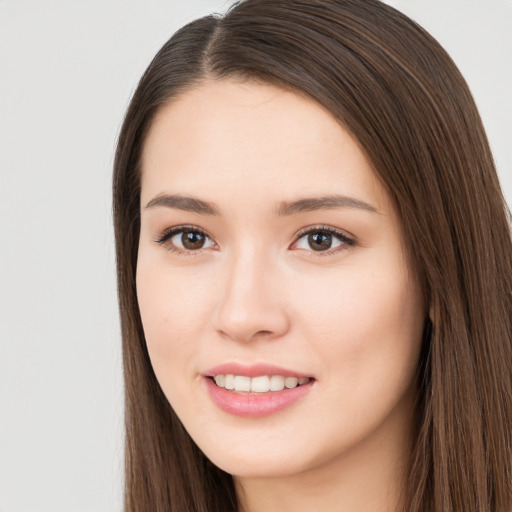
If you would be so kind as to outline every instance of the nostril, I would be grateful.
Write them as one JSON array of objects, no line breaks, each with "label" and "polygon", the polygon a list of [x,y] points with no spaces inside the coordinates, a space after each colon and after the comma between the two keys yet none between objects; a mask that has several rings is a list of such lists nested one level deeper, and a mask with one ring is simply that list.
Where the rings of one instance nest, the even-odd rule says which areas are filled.
[{"label": "nostril", "polygon": [[259,331],[254,335],[255,337],[260,336],[268,336],[272,335],[272,332],[267,330],[261,330],[263,331]]}]

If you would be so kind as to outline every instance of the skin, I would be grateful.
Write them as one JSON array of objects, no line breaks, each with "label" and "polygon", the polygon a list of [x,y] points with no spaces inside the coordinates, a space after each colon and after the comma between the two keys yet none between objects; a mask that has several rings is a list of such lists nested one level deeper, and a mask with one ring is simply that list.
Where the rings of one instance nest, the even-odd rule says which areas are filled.
[{"label": "skin", "polygon": [[[137,293],[150,358],[159,383],[184,426],[209,459],[233,476],[243,509],[253,512],[329,510],[346,511],[391,511],[397,507],[412,429],[413,382],[418,360],[425,313],[420,290],[404,254],[401,225],[394,205],[357,142],[331,115],[311,99],[270,85],[232,80],[208,81],[176,98],[159,111],[145,143],[142,162],[141,227],[137,273]],[[305,397],[287,409],[263,418],[243,418],[221,411],[208,396],[202,374],[211,367],[233,361],[244,363],[270,363],[313,376],[317,380]],[[277,215],[275,210],[283,201],[343,195],[368,204],[374,211],[348,205]],[[164,194],[189,196],[216,204],[218,216],[159,205],[147,207],[151,200]],[[166,228],[192,225],[208,235],[201,249],[180,249],[181,234],[158,244]],[[351,244],[334,237],[315,251],[300,230],[322,226],[333,228],[353,240]]]}]

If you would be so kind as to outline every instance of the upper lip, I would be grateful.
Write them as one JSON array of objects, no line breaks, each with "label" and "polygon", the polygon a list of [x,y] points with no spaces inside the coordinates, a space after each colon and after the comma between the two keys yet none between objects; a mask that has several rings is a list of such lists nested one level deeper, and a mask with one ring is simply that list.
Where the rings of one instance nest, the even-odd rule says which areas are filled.
[{"label": "upper lip", "polygon": [[308,374],[266,363],[246,364],[248,365],[232,362],[227,362],[208,369],[203,375],[207,377],[213,377],[217,375],[235,375],[252,377],[277,375],[285,377],[312,378],[312,376]]}]

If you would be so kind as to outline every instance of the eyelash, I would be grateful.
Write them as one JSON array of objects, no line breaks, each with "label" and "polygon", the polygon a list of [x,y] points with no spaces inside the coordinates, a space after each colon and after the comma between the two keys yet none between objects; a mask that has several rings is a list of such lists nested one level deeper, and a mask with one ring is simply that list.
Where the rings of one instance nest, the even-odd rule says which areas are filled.
[{"label": "eyelash", "polygon": [[[338,247],[324,251],[315,251],[310,248],[309,253],[319,257],[328,256],[347,249],[356,245],[356,241],[343,232],[332,227],[321,225],[316,225],[305,228],[299,231],[295,236],[292,245],[296,244],[300,239],[309,234],[314,233],[323,233],[337,238],[341,241],[342,245]],[[209,235],[199,227],[191,225],[182,225],[166,229],[159,237],[154,240],[157,243],[164,246],[168,251],[184,256],[196,257],[204,250],[202,248],[194,250],[184,250],[173,245],[167,243],[171,238],[177,234],[187,231],[198,233],[207,238],[213,241]]]},{"label": "eyelash", "polygon": [[166,229],[155,241],[157,243],[164,246],[168,250],[173,253],[176,253],[183,256],[194,257],[198,256],[202,251],[202,249],[192,250],[184,250],[177,247],[172,244],[166,244],[170,239],[177,234],[187,231],[198,233],[207,238],[211,240],[211,237],[204,231],[197,226],[189,225],[182,225]]}]

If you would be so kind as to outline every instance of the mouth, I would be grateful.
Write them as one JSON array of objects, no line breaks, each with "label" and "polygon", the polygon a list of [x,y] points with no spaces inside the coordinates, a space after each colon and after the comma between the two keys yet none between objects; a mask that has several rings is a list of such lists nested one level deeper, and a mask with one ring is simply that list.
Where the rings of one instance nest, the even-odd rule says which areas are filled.
[{"label": "mouth", "polygon": [[244,375],[224,374],[218,374],[209,378],[214,382],[217,387],[240,394],[249,394],[254,395],[278,392],[288,389],[293,389],[307,384],[314,379],[308,377],[273,375],[263,375],[252,377]]},{"label": "mouth", "polygon": [[316,387],[316,378],[302,373],[268,364],[256,364],[247,366],[235,363],[228,363],[211,369],[203,375],[207,391],[214,404],[223,411],[231,415],[249,418],[258,418],[271,415],[293,407],[297,404],[306,400]]}]

